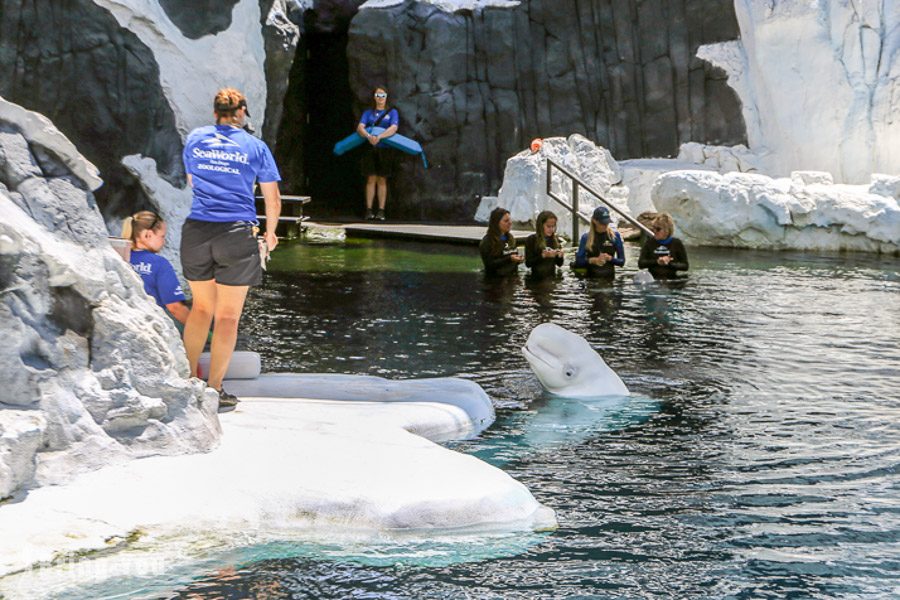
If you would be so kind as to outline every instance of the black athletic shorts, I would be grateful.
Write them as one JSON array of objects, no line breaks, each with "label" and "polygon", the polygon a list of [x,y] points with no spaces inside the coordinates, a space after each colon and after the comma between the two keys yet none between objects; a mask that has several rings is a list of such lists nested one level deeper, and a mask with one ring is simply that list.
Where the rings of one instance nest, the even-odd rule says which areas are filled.
[{"label": "black athletic shorts", "polygon": [[180,250],[184,277],[189,281],[203,281],[214,280],[219,284],[231,286],[254,286],[262,283],[262,271],[259,254],[258,243],[253,231],[253,224],[244,221],[232,222],[210,222],[187,219],[183,227]]},{"label": "black athletic shorts", "polygon": [[398,151],[391,148],[380,148],[371,146],[367,143],[367,147],[361,162],[361,174],[366,177],[374,175],[381,177],[392,177],[396,170],[399,158]]}]

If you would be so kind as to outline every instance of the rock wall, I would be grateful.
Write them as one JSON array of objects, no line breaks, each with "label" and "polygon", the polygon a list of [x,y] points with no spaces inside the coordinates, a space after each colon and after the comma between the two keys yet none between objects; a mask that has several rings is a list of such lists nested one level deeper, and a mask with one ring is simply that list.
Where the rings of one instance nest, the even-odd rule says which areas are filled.
[{"label": "rock wall", "polygon": [[813,169],[829,171],[841,183],[867,183],[872,172],[900,173],[900,96],[900,2],[811,2],[804,0],[782,0],[775,2],[734,0],[741,33],[740,40],[701,47],[700,56],[727,71],[729,84],[740,95],[750,150],[764,156],[766,173],[784,176],[795,170]]},{"label": "rock wall", "polygon": [[416,2],[363,5],[351,24],[348,56],[352,89],[358,94],[358,111],[369,101],[369,90],[378,82],[386,83],[401,114],[401,132],[424,143],[432,168],[425,172],[413,161],[404,161],[404,174],[397,180],[395,198],[410,216],[466,218],[475,212],[473,195],[490,193],[499,188],[505,160],[525,147],[532,138],[578,133],[609,149],[617,158],[676,155],[680,143],[689,141],[734,144],[746,141],[739,102],[725,82],[725,73],[694,56],[701,45],[739,37],[734,8],[730,0],[640,1],[527,0],[503,7],[479,6],[447,12],[448,7]]},{"label": "rock wall", "polygon": [[0,336],[4,341],[0,352],[0,499],[25,487],[57,482],[80,471],[136,456],[209,450],[216,443],[219,432],[215,401],[198,380],[188,380],[188,366],[178,334],[171,321],[144,292],[139,276],[108,245],[105,226],[91,190],[100,184],[95,167],[75,151],[73,145],[46,119],[0,98]]},{"label": "rock wall", "polygon": [[240,87],[248,96],[255,124],[273,142],[300,29],[290,20],[298,14],[295,0],[234,0],[188,3],[165,0],[74,0],[62,3],[51,0],[0,0],[0,96],[48,116],[100,170],[105,185],[96,194],[103,214],[111,221],[144,208],[162,209],[181,198],[147,197],[142,184],[121,162],[124,156],[136,155],[153,160],[159,176],[178,188],[185,185],[181,155],[184,136],[194,127],[211,122],[214,90],[225,85]]},{"label": "rock wall", "polygon": [[81,152],[99,168],[106,185],[97,192],[98,200],[110,214],[124,215],[149,204],[119,161],[122,156],[137,153],[153,158],[164,176],[175,182],[183,179],[180,155],[181,141],[175,125],[175,116],[162,87],[159,68],[151,50],[133,33],[120,26],[108,11],[89,0],[53,1],[0,0],[0,96],[46,116],[77,145]]}]

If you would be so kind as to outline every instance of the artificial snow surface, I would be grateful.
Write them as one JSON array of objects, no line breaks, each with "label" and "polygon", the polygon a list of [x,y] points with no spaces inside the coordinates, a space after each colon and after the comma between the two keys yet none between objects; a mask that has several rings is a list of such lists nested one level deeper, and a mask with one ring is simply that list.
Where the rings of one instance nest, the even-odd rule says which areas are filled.
[{"label": "artificial snow surface", "polygon": [[[68,484],[32,490],[23,502],[0,506],[0,573],[8,574],[76,553],[108,549],[135,535],[152,546],[152,539],[177,536],[201,539],[210,532],[239,535],[249,531],[271,531],[274,540],[305,531],[452,530],[524,531],[556,526],[553,511],[539,504],[525,487],[501,471],[473,457],[448,450],[420,435],[444,439],[469,436],[487,425],[474,425],[471,414],[492,410],[480,387],[477,393],[459,393],[452,403],[443,403],[439,392],[433,401],[377,402],[283,398],[244,398],[235,411],[221,416],[223,435],[220,446],[206,454],[141,459],[84,474]],[[431,390],[441,390],[439,382],[431,385]]]}]

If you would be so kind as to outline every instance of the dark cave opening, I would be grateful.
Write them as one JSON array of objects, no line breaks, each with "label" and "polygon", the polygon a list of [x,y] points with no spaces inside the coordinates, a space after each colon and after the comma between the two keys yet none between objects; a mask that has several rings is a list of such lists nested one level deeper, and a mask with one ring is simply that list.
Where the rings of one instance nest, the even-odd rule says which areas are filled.
[{"label": "dark cave opening", "polygon": [[313,197],[306,212],[314,217],[359,217],[362,211],[364,184],[359,169],[360,153],[357,149],[339,157],[333,154],[334,144],[355,131],[358,117],[354,112],[355,97],[349,85],[349,67],[346,54],[348,40],[347,29],[323,32],[308,26],[303,36],[291,71],[283,118],[277,137],[276,159],[282,171],[282,193],[303,194]]}]

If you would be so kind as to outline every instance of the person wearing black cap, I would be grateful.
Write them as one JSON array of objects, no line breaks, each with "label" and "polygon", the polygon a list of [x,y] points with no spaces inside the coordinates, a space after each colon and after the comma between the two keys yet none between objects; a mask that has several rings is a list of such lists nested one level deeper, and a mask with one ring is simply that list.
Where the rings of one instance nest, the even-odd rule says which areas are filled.
[{"label": "person wearing black cap", "polygon": [[581,237],[574,265],[577,268],[586,268],[588,276],[612,279],[615,275],[615,266],[623,266],[625,261],[624,245],[620,234],[610,225],[611,221],[609,210],[605,207],[601,206],[595,209],[592,215],[590,230]]},{"label": "person wearing black cap", "polygon": [[672,279],[677,277],[678,271],[688,271],[689,265],[686,250],[682,242],[673,236],[675,227],[672,217],[666,213],[660,213],[652,223],[653,238],[647,240],[642,247],[638,265],[642,269],[648,269],[654,279]]}]

